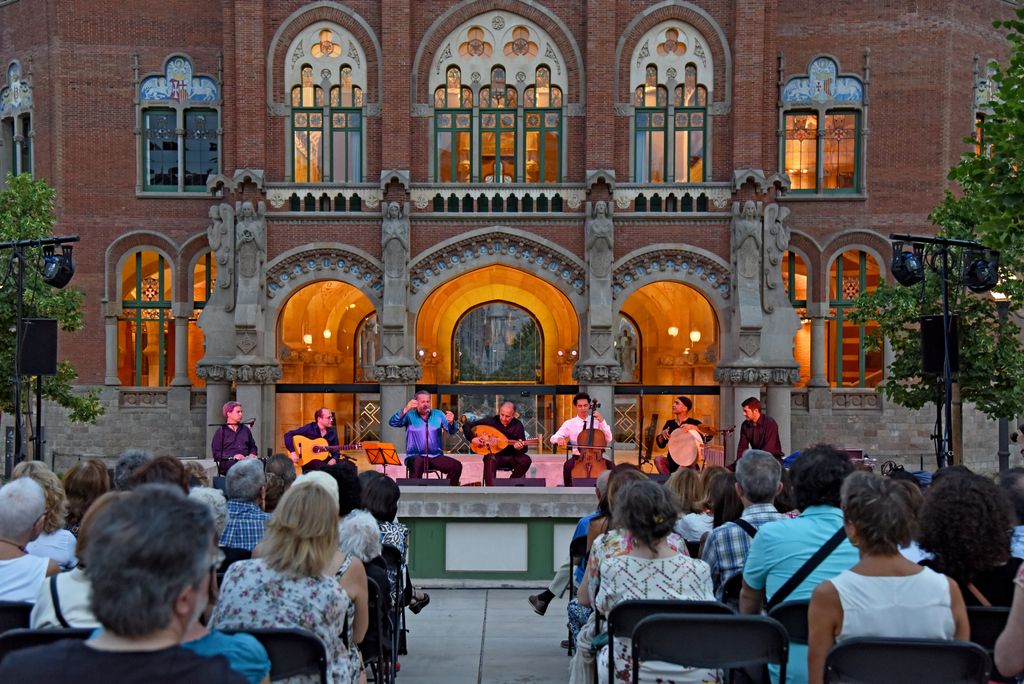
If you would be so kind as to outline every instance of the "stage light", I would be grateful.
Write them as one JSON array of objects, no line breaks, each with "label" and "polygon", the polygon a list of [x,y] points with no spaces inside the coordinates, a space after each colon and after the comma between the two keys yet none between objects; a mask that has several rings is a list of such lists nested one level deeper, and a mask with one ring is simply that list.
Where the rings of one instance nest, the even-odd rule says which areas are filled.
[{"label": "stage light", "polygon": [[993,289],[999,283],[999,253],[991,250],[980,251],[976,250],[965,253],[963,281],[966,287],[974,293],[983,293]]},{"label": "stage light", "polygon": [[924,266],[919,252],[915,251],[904,250],[902,243],[896,242],[893,247],[894,252],[891,265],[891,270],[894,277],[901,285],[912,286],[922,282],[924,278]]},{"label": "stage light", "polygon": [[61,255],[56,255],[54,245],[48,245],[43,248],[43,262],[41,273],[43,281],[53,287],[60,289],[66,286],[73,277],[75,270],[72,253],[73,245],[63,245]]}]

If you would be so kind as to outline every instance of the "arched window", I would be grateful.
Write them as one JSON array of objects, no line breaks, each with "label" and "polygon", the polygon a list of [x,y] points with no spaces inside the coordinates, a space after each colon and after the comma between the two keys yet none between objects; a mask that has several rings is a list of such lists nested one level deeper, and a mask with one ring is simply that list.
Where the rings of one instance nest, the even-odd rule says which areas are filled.
[{"label": "arched window", "polygon": [[636,88],[634,98],[635,111],[634,166],[634,182],[664,182],[666,178],[666,168],[667,112],[668,100],[666,87],[658,84],[658,68],[653,64],[647,66],[644,84]]},{"label": "arched window", "polygon": [[172,312],[172,281],[171,270],[163,256],[154,251],[143,249],[129,255],[124,262],[120,273],[121,307],[122,311],[118,323],[118,377],[123,386],[168,386],[174,374],[173,360],[174,332]]},{"label": "arched window", "polygon": [[33,166],[32,89],[27,79],[23,78],[20,64],[16,60],[7,67],[6,80],[0,87],[0,190],[5,186],[7,174],[33,173]]},{"label": "arched window", "polygon": [[801,327],[794,336],[794,357],[799,365],[800,379],[796,386],[805,386],[811,375],[811,340],[810,321],[807,317],[808,283],[807,267],[802,257],[794,251],[786,251],[781,265],[782,271],[782,279],[790,302],[801,319]]},{"label": "arched window", "polygon": [[434,99],[435,111],[434,118],[435,126],[436,176],[439,182],[469,182],[471,177],[472,157],[472,120],[473,94],[470,88],[462,85],[460,68],[452,67],[447,70],[446,85],[436,88]]},{"label": "arched window", "polygon": [[702,182],[704,178],[704,166],[706,123],[707,91],[706,87],[697,83],[697,66],[692,63],[686,65],[684,72],[684,83],[676,86],[674,96],[674,182]]},{"label": "arched window", "polygon": [[164,73],[144,77],[139,86],[139,114],[141,123],[140,166],[143,176],[139,181],[139,190],[146,192],[205,192],[208,178],[220,172],[219,151],[221,145],[220,96],[218,84],[211,77],[194,75],[191,60],[181,56],[172,56],[166,61]]},{"label": "arched window", "polygon": [[524,309],[508,302],[493,302],[470,309],[456,324],[453,336],[453,379],[458,382],[518,382],[537,383],[542,377],[542,364],[543,342],[539,325],[532,315]]},{"label": "arched window", "polygon": [[550,68],[545,65],[536,68],[534,85],[527,87],[524,93],[525,153],[525,182],[561,182],[562,110],[563,101],[561,88],[551,85]]},{"label": "arched window", "polygon": [[[289,68],[292,137],[291,154],[292,179],[298,183],[355,183],[363,181],[364,155],[363,136],[365,72],[366,59],[354,39],[335,25],[319,24],[308,29],[295,39],[288,54],[306,55],[306,60]],[[346,42],[349,47],[347,53],[341,48]]]},{"label": "arched window", "polygon": [[211,251],[206,251],[194,265],[192,283],[193,312],[188,324],[188,373],[192,387],[205,387],[205,380],[197,376],[195,370],[199,361],[203,356],[205,351],[205,335],[198,325],[197,320],[212,294],[216,276],[216,264]]},{"label": "arched window", "polygon": [[485,182],[513,182],[516,174],[516,124],[517,90],[505,83],[505,68],[496,65],[491,71],[490,85],[480,88],[480,155],[480,177]]},{"label": "arched window", "polygon": [[832,385],[839,387],[875,387],[882,379],[883,360],[881,351],[867,352],[865,343],[867,336],[877,331],[877,323],[856,324],[849,321],[849,313],[859,293],[873,290],[880,283],[880,268],[874,257],[862,250],[852,249],[844,252],[834,260],[829,272],[829,302],[832,318],[828,323],[829,357],[828,377]]},{"label": "arched window", "polygon": [[837,62],[827,57],[813,59],[806,75],[791,78],[786,82],[780,102],[785,139],[782,164],[791,181],[791,188],[794,192],[817,193],[858,193],[862,187],[860,153],[862,130],[864,87],[860,79],[850,75],[839,75]]}]

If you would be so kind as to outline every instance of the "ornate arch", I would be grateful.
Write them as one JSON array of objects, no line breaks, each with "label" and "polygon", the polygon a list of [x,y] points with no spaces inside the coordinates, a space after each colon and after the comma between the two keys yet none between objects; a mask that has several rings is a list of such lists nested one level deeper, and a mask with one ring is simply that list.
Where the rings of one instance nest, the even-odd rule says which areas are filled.
[{"label": "ornate arch", "polygon": [[729,265],[714,254],[698,248],[684,248],[671,244],[655,244],[623,256],[614,265],[612,275],[612,295],[614,300],[623,301],[631,294],[642,286],[655,281],[670,280],[689,285],[704,295],[721,321],[729,320],[724,314],[729,305],[731,282],[731,270]]},{"label": "ornate arch", "polygon": [[267,265],[266,284],[269,320],[276,320],[277,310],[290,294],[311,283],[322,280],[337,280],[353,286],[365,294],[376,307],[380,303],[383,290],[383,269],[380,261],[361,250],[335,243],[315,243],[290,250],[277,257]]},{"label": "ornate arch", "polygon": [[853,229],[839,234],[823,247],[821,253],[821,260],[823,265],[821,283],[825,286],[822,292],[823,301],[827,301],[827,288],[828,274],[836,258],[845,251],[853,248],[862,249],[876,259],[879,267],[880,276],[885,279],[888,275],[888,259],[881,256],[891,249],[889,240],[874,230],[866,229]]},{"label": "ornate arch", "polygon": [[[582,53],[572,33],[563,21],[550,9],[533,0],[463,0],[438,17],[424,33],[416,52],[412,66],[411,89],[414,104],[425,104],[431,101],[431,94],[429,90],[430,74],[435,54],[446,49],[455,51],[459,46],[445,46],[453,32],[463,24],[478,16],[497,11],[506,12],[530,21],[546,32],[555,44],[553,49],[549,46],[538,55],[537,59],[550,61],[549,53],[556,56],[559,52],[566,63],[561,65],[566,70],[567,102],[583,104],[585,97],[585,75]],[[496,16],[494,25],[487,27],[504,31],[509,19]]]},{"label": "ornate arch", "polygon": [[180,248],[175,242],[164,235],[146,230],[139,230],[124,234],[110,243],[105,251],[104,264],[105,271],[104,276],[105,289],[104,296],[114,310],[120,311],[119,274],[126,258],[134,249],[149,249],[161,255],[171,267],[172,293],[175,298],[180,294],[175,286],[181,267],[179,262]]},{"label": "ornate arch", "polygon": [[410,309],[416,309],[437,286],[467,272],[493,264],[503,264],[532,274],[551,284],[565,294],[578,310],[582,305],[586,279],[584,263],[574,255],[560,248],[541,242],[529,233],[501,226],[495,226],[465,234],[441,243],[434,249],[421,255],[410,264]]},{"label": "ornate arch", "polygon": [[[287,49],[301,32],[319,22],[328,22],[336,24],[352,34],[366,54],[366,103],[379,103],[382,89],[382,49],[378,38],[366,20],[354,10],[340,3],[329,0],[320,0],[305,5],[288,16],[279,26],[269,44],[266,61],[267,105],[272,109],[286,106],[287,84],[282,82],[275,86],[275,75],[283,75],[287,67]],[[369,77],[376,71],[376,80]]]},{"label": "ornate arch", "polygon": [[[799,255],[804,262],[808,280],[807,289],[807,302],[818,301],[815,296],[818,287],[823,279],[820,272],[822,254],[820,245],[810,236],[798,231],[792,231],[788,249]],[[785,270],[782,277],[785,278]]]},{"label": "ornate arch", "polygon": [[691,2],[683,0],[665,0],[646,9],[635,17],[625,28],[616,45],[613,90],[616,104],[632,102],[629,88],[631,63],[624,56],[633,54],[639,42],[649,30],[666,21],[677,20],[684,22],[696,29],[708,44],[714,69],[712,94],[716,95],[714,101],[708,103],[710,113],[715,114],[727,113],[731,108],[732,96],[732,58],[727,37],[721,27],[707,11]]}]

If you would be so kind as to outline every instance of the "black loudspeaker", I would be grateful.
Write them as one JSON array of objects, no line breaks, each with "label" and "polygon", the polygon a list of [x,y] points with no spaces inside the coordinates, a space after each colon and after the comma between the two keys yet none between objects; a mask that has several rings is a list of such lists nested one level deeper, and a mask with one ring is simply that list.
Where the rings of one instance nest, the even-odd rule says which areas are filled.
[{"label": "black loudspeaker", "polygon": [[546,480],[543,478],[524,478],[513,478],[495,479],[495,486],[510,487],[546,487]]},{"label": "black loudspeaker", "polygon": [[[920,322],[920,336],[922,355],[922,371],[926,374],[942,375],[944,371],[943,317],[938,315],[921,317]],[[958,319],[956,315],[950,315],[949,343],[950,365],[951,373],[958,373],[959,367]]]},{"label": "black loudspeaker", "polygon": [[57,321],[53,319],[43,319],[33,318],[22,320],[22,340],[20,358],[20,371],[23,376],[54,376],[57,371]]}]

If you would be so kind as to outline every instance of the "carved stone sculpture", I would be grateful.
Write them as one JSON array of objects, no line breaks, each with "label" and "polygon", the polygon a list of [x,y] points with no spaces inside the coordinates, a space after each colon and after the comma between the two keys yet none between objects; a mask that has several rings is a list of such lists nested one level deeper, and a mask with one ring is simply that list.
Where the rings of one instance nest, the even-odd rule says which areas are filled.
[{"label": "carved stone sculpture", "polygon": [[266,255],[266,205],[261,201],[256,208],[251,201],[236,202],[236,211],[237,219],[235,235],[237,274],[237,285],[235,315],[235,325],[242,327],[255,327],[260,317],[262,305],[261,295],[263,290],[262,278],[265,271]]}]

